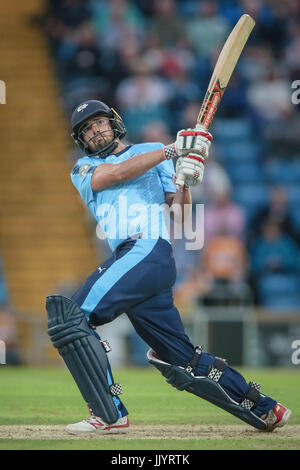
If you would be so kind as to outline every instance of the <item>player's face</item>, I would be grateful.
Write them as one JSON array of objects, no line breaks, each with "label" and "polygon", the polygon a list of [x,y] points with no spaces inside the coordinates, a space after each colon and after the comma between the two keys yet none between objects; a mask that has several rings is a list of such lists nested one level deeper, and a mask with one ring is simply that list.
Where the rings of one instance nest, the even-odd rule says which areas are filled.
[{"label": "player's face", "polygon": [[88,121],[83,128],[80,133],[81,138],[89,145],[89,149],[93,152],[100,150],[110,143],[114,137],[114,133],[111,127],[110,121],[108,117],[103,116],[99,116],[93,118]]}]

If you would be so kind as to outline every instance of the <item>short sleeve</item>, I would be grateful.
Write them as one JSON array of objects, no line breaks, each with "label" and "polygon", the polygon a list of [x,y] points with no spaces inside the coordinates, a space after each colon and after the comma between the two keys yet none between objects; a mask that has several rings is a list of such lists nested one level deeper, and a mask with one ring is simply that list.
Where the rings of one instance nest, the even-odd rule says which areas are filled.
[{"label": "short sleeve", "polygon": [[97,167],[87,163],[81,165],[77,163],[73,168],[71,174],[71,179],[74,185],[80,194],[83,200],[87,205],[94,200],[94,193],[91,184],[91,180],[93,173]]}]

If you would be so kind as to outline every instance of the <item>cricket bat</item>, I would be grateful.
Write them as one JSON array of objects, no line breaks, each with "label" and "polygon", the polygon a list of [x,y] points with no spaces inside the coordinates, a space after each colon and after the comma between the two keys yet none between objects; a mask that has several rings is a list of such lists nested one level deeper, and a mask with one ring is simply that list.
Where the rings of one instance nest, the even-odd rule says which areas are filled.
[{"label": "cricket bat", "polygon": [[[255,25],[255,20],[250,16],[244,13],[240,18],[228,37],[223,47],[216,64],[210,81],[198,116],[196,125],[202,126],[206,129],[208,129],[213,119],[218,106],[227,86],[239,58],[252,30]],[[185,180],[177,178],[176,184],[180,186],[184,186]]]}]

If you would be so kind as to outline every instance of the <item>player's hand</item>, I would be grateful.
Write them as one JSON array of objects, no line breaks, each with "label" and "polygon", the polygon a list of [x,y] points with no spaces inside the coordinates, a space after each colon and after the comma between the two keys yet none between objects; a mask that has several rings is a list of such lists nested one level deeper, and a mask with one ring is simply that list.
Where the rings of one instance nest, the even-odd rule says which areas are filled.
[{"label": "player's hand", "polygon": [[194,129],[183,129],[177,133],[176,141],[174,143],[164,147],[163,149],[166,160],[177,157],[182,157],[186,156],[190,154],[197,154],[202,156],[205,161],[208,158],[210,146],[213,139],[212,135],[208,132],[206,128],[201,125],[197,125]]},{"label": "player's hand", "polygon": [[175,151],[179,157],[185,156],[189,154],[197,154],[201,155],[204,159],[208,158],[210,146],[213,139],[212,135],[202,126],[199,125],[192,129],[186,129],[180,130],[177,134],[176,140],[174,144]]},{"label": "player's hand", "polygon": [[179,157],[176,163],[176,171],[175,184],[179,186],[195,186],[201,183],[203,179],[204,169],[204,158],[198,154],[192,153],[184,157]]},{"label": "player's hand", "polygon": [[[197,125],[195,129],[186,129],[178,132],[176,141],[174,146],[177,152],[181,153],[183,156],[178,159],[176,166],[176,185],[180,187],[184,186],[195,186],[201,183],[203,179],[205,163],[209,155],[210,146],[213,139],[212,135],[201,125]],[[185,155],[187,151],[189,155]]]}]

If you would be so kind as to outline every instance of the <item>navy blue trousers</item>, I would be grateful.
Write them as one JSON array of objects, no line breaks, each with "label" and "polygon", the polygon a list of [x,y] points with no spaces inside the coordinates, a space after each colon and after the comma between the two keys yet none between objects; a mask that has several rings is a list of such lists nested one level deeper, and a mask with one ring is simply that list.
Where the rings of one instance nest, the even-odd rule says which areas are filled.
[{"label": "navy blue trousers", "polygon": [[[163,360],[172,364],[186,367],[194,354],[194,347],[184,330],[180,315],[173,302],[172,288],[176,279],[176,268],[171,245],[165,240],[160,238],[156,240],[139,239],[135,240],[129,239],[119,245],[110,258],[97,268],[79,289],[72,298],[81,308],[93,325],[98,326],[111,322],[122,313],[126,313],[136,331],[140,336],[159,356]],[[239,402],[243,400],[245,395],[249,390],[249,385],[240,373],[231,367],[227,367],[219,382],[231,398]],[[214,355],[203,352],[194,375],[206,376],[211,365],[215,359]],[[265,413],[274,407],[276,401],[267,396],[261,395],[259,402],[253,411],[259,416]],[[117,398],[115,403],[121,417],[129,413],[121,401]],[[107,378],[112,381],[111,369]]]}]

